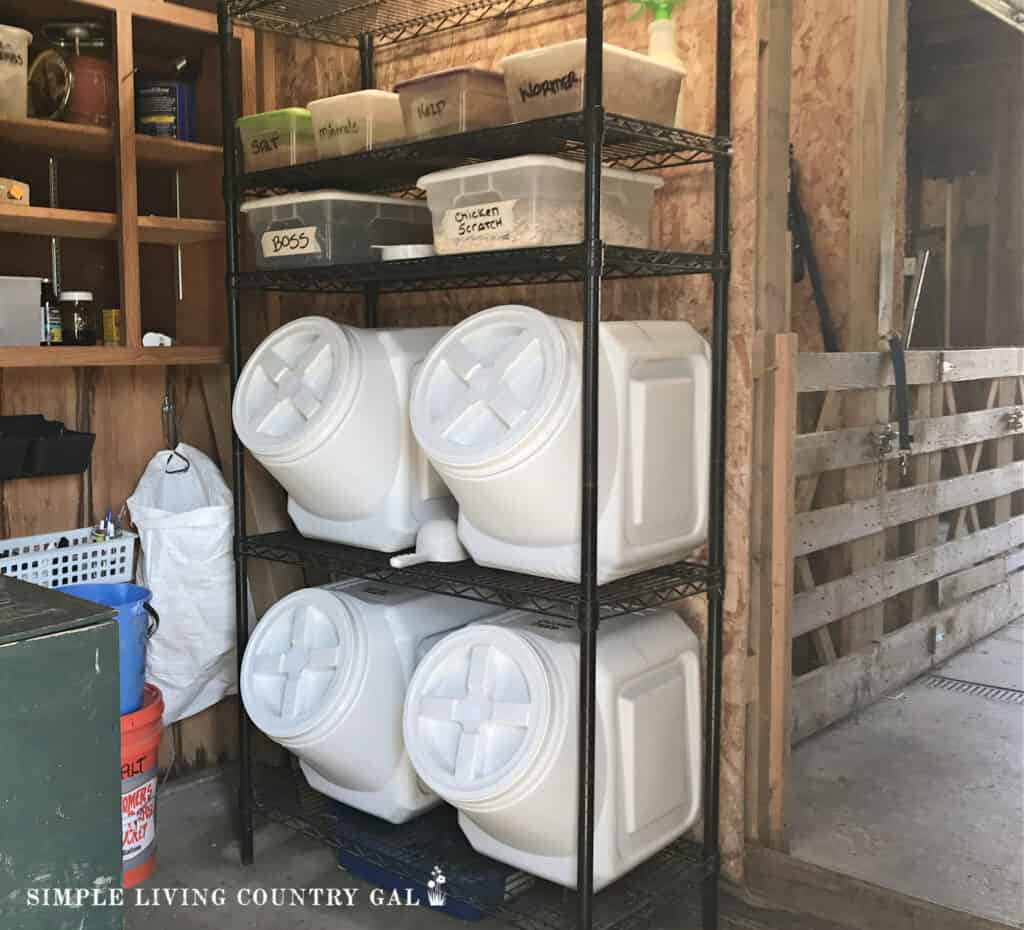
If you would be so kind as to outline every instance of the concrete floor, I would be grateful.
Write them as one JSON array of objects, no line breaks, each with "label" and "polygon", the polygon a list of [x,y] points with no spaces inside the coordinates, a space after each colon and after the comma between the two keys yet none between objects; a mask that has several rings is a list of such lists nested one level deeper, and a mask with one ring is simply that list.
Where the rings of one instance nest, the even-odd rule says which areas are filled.
[{"label": "concrete floor", "polygon": [[[257,821],[255,864],[247,869],[240,866],[232,823],[234,809],[225,779],[211,778],[190,785],[174,786],[161,792],[159,805],[158,866],[152,878],[138,890],[146,901],[165,889],[224,889],[226,900],[224,907],[138,906],[131,891],[126,893],[125,930],[322,930],[453,930],[494,927],[492,923],[465,923],[422,907],[373,908],[366,904],[368,887],[339,870],[329,849],[283,826]],[[841,930],[832,924],[783,911],[766,909],[723,895],[722,930]],[[360,888],[357,906],[350,908],[306,905],[297,907],[239,906],[236,895],[240,889],[302,888]],[[697,930],[700,921],[677,905],[651,922],[647,930]]]},{"label": "concrete floor", "polygon": [[[919,680],[899,692],[795,747],[792,759],[791,852],[797,858],[936,903],[1024,928],[1024,706],[980,696],[936,689]],[[934,674],[989,685],[1024,690],[1024,620],[1019,620],[939,667]]]}]

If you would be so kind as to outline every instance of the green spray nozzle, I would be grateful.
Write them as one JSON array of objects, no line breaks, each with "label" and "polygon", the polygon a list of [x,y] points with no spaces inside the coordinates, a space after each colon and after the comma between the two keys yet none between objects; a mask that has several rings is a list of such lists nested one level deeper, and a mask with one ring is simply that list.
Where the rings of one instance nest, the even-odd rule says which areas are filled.
[{"label": "green spray nozzle", "polygon": [[685,0],[630,0],[631,3],[637,4],[639,8],[626,20],[633,21],[649,10],[654,21],[671,19],[674,7],[681,4]]}]

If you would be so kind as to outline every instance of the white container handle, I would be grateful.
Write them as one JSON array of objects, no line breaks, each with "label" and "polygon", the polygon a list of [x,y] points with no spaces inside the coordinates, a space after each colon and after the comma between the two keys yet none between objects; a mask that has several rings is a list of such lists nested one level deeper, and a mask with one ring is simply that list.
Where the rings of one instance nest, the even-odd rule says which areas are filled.
[{"label": "white container handle", "polygon": [[404,554],[393,556],[390,560],[391,567],[399,569],[427,562],[432,560],[428,553],[412,552]]},{"label": "white container handle", "polygon": [[478,205],[495,202],[498,202],[502,200],[501,194],[493,189],[488,189],[487,191],[467,192],[457,195],[453,200],[451,205],[455,208]]}]

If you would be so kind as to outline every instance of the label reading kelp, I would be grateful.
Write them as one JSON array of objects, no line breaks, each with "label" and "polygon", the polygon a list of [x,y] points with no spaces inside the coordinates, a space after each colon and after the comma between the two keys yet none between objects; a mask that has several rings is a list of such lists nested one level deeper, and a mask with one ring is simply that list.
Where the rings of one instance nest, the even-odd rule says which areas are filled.
[{"label": "label reading kelp", "polygon": [[471,240],[499,240],[511,238],[514,230],[516,200],[504,201],[450,209],[445,214],[443,220],[443,232],[449,239],[466,241]]}]

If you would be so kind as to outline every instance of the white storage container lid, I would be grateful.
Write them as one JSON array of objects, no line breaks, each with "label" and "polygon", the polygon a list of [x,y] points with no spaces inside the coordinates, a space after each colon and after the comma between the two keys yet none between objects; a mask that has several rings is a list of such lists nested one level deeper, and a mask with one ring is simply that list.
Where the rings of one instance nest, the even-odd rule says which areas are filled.
[{"label": "white storage container lid", "polygon": [[240,210],[244,213],[262,209],[311,203],[338,202],[364,203],[405,206],[411,209],[427,211],[428,207],[424,204],[405,198],[347,192],[335,190],[319,190],[288,194],[250,200],[241,205]]},{"label": "white storage container lid", "polygon": [[[479,163],[432,173],[421,177],[417,182],[417,186],[426,189],[431,185],[481,176],[528,169],[549,168],[560,170],[570,174],[583,175],[585,170],[582,163],[545,155],[525,155],[511,158]],[[657,191],[664,186],[664,179],[653,175],[633,172],[627,170],[602,167],[602,178],[647,187]]]},{"label": "white storage container lid", "polygon": [[551,720],[554,711],[552,685],[538,653],[524,636],[496,625],[476,624],[446,636],[422,660],[410,684],[404,713],[404,737],[411,761],[425,783],[452,803],[476,800],[500,794],[522,778],[536,762],[546,736],[554,729]]},{"label": "white storage container lid", "polygon": [[398,102],[398,94],[378,89],[366,89],[364,90],[356,91],[332,96],[311,101],[307,105],[307,109],[324,104],[335,104],[346,100],[367,99],[377,99]]},{"label": "white storage container lid", "polygon": [[345,328],[324,317],[305,317],[288,324],[270,334],[253,353],[240,376],[233,403],[232,414],[236,431],[243,444],[257,456],[275,456],[296,457],[316,448],[351,408],[360,378],[361,362],[358,348]]},{"label": "white storage container lid", "polygon": [[330,717],[343,714],[352,703],[361,685],[366,658],[366,650],[361,633],[349,610],[337,596],[326,590],[313,588],[297,591],[278,602],[266,613],[254,631],[244,655],[240,678],[241,692],[246,711],[259,729],[274,739],[293,739],[309,732]]},{"label": "white storage container lid", "polygon": [[[674,74],[686,74],[686,68],[672,63],[654,58],[647,54],[624,48],[607,43],[603,43],[603,52],[606,56],[609,53],[634,60],[653,69],[663,69]],[[509,55],[499,61],[497,65],[503,69],[507,62],[520,62],[555,53],[563,53],[576,48],[585,47],[587,39],[581,38]]]},{"label": "white storage container lid", "polygon": [[[526,306],[508,305],[487,309],[468,318],[447,333],[425,359],[410,399],[410,419],[415,436],[429,457],[445,464],[470,466],[528,452],[556,426],[559,402],[578,387],[572,377],[567,340],[556,322],[542,312]],[[550,428],[539,428],[547,420]]]}]

